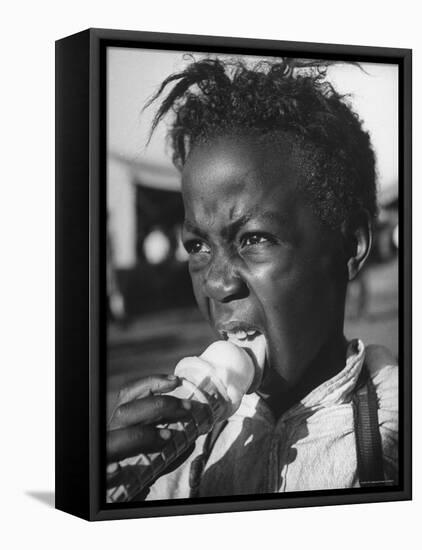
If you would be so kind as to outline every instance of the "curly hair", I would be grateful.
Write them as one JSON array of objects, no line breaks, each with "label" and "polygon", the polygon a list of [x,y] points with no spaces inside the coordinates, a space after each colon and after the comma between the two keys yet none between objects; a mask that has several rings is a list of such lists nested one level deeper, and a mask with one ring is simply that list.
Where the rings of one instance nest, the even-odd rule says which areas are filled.
[{"label": "curly hair", "polygon": [[162,95],[165,88],[172,83],[176,83],[161,104],[152,121],[151,136],[160,120],[171,110],[173,117],[169,132],[175,165],[182,169],[191,148],[196,145],[224,135],[253,137],[273,141],[289,138],[300,155],[303,178],[300,184],[305,200],[322,222],[331,227],[337,227],[364,209],[373,218],[376,214],[376,181],[375,158],[368,132],[364,131],[361,120],[348,103],[347,96],[340,95],[326,78],[329,62],[286,58],[274,62],[262,61],[249,68],[243,61],[207,58],[190,64],[185,70],[166,78],[145,108]]}]

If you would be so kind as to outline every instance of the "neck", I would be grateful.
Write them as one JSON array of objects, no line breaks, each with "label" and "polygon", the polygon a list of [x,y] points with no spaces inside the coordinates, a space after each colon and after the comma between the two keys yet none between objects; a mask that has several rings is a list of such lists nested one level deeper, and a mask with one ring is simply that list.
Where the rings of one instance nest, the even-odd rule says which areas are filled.
[{"label": "neck", "polygon": [[[342,333],[340,336],[331,340],[327,345],[323,346],[317,355],[308,366],[300,380],[295,385],[290,386],[280,379],[270,381],[270,387],[279,389],[268,394],[258,392],[261,397],[265,400],[275,416],[277,418],[292,406],[325,381],[333,377],[345,367],[347,348],[348,342]],[[270,377],[279,378],[277,374],[271,371]]]}]

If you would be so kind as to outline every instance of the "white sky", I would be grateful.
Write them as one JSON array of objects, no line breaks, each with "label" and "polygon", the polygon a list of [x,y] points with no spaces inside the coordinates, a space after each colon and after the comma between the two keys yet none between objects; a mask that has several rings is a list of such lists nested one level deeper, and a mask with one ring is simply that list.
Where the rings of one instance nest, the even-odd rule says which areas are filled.
[{"label": "white sky", "polygon": [[[183,52],[173,52],[133,48],[108,48],[108,150],[125,156],[132,160],[155,162],[171,167],[170,152],[165,145],[166,124],[160,124],[148,147],[146,147],[147,136],[156,106],[150,108],[141,115],[141,109],[160,84],[169,74],[181,70],[189,61],[183,60]],[[340,65],[329,68],[328,76],[340,93],[352,93],[350,100],[370,133],[377,158],[380,187],[397,184],[398,172],[398,67],[394,65],[368,63],[362,65],[367,75],[357,67],[346,65]]]}]

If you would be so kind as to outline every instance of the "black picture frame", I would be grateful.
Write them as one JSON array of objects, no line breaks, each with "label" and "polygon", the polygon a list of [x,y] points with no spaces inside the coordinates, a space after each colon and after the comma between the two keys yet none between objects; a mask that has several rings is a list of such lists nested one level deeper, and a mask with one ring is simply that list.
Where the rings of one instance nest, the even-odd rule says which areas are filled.
[{"label": "black picture frame", "polygon": [[[411,228],[412,52],[408,49],[326,44],[99,29],[90,29],[56,41],[56,508],[88,520],[99,520],[297,507],[405,500],[412,498],[411,429],[411,296]],[[400,481],[399,486],[279,494],[250,497],[209,498],[198,501],[161,501],[112,505],[105,503],[104,475],[105,467],[105,377],[103,365],[106,359],[105,253],[106,197],[104,186],[106,149],[105,94],[106,50],[108,46],[135,47],[215,53],[281,55],[324,59],[398,64],[399,71],[399,228],[401,239],[399,266],[399,325]]]}]

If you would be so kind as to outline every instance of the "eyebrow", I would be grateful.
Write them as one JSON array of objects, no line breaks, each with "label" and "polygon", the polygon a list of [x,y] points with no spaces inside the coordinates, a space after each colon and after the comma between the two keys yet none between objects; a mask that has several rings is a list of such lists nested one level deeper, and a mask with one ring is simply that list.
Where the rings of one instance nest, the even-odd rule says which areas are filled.
[{"label": "eyebrow", "polygon": [[185,219],[183,225],[186,230],[190,232],[194,233],[203,238],[207,237],[206,236],[206,233],[199,228],[192,222],[189,220]]},{"label": "eyebrow", "polygon": [[[229,236],[235,234],[252,219],[256,219],[258,221],[262,219],[266,220],[275,221],[285,226],[287,222],[286,216],[283,215],[277,212],[269,211],[264,211],[257,214],[251,213],[246,214],[231,222],[224,228],[222,232],[224,236]],[[186,230],[194,233],[203,238],[207,236],[206,232],[197,227],[196,224],[185,218],[184,222],[184,226]]]}]

